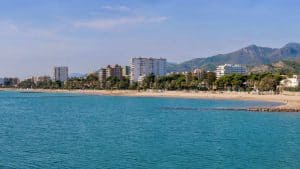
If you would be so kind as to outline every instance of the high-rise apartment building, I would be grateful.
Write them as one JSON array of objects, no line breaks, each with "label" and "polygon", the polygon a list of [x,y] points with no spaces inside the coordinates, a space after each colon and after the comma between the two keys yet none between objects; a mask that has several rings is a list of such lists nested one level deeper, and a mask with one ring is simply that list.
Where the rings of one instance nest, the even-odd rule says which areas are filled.
[{"label": "high-rise apartment building", "polygon": [[113,67],[109,65],[105,68],[103,68],[99,69],[98,73],[100,84],[101,82],[101,87],[105,87],[106,83],[106,80],[111,77],[113,78],[116,77],[118,79],[122,79],[122,72],[123,68],[119,65],[117,64]]},{"label": "high-rise apartment building", "polygon": [[35,83],[40,82],[47,82],[51,81],[51,77],[49,76],[45,76],[47,75],[43,76],[40,76],[36,78],[35,79]]},{"label": "high-rise apartment building", "polygon": [[113,67],[112,68],[109,64],[106,68],[106,78],[113,77],[115,77],[119,79],[122,79],[122,67],[119,65],[117,64]]},{"label": "high-rise apartment building", "polygon": [[53,80],[55,81],[59,81],[64,82],[68,80],[68,67],[64,66],[60,67],[54,67],[53,74]]},{"label": "high-rise apartment building", "polygon": [[122,77],[122,72],[123,68],[119,65],[116,64],[114,68],[114,72],[113,76],[119,78],[117,79],[122,79],[123,75]]},{"label": "high-rise apartment building", "polygon": [[153,74],[156,76],[164,76],[166,73],[166,59],[160,58],[161,59],[151,58],[143,58],[139,57],[141,58],[132,58],[130,64],[131,70],[131,77],[130,75],[131,82],[135,82],[142,81],[144,77],[148,75]]},{"label": "high-rise apartment building", "polygon": [[217,78],[219,78],[225,75],[234,74],[246,74],[246,67],[243,66],[239,64],[226,64],[222,65],[219,65],[216,70],[216,74]]},{"label": "high-rise apartment building", "polygon": [[101,82],[105,82],[106,80],[106,69],[105,68],[101,68],[100,70],[99,68],[99,81]]},{"label": "high-rise apartment building", "polygon": [[0,86],[3,86],[4,84],[4,78],[0,78]]},{"label": "high-rise apartment building", "polygon": [[130,66],[124,66],[122,69],[122,76],[125,77],[129,77],[130,75]]},{"label": "high-rise apartment building", "polygon": [[17,78],[8,78],[6,76],[3,80],[3,85],[6,86],[17,86],[19,84],[20,80]]}]

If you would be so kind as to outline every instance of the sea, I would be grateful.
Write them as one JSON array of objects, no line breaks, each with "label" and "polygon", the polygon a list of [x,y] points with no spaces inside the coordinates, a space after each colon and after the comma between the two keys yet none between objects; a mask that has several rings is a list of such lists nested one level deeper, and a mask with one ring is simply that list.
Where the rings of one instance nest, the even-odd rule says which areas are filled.
[{"label": "sea", "polygon": [[109,96],[97,96],[74,94],[35,93],[24,93],[0,91],[0,168],[7,169],[78,169],[196,169],[221,169],[225,168],[232,169],[295,169],[300,168],[300,113],[292,113],[248,112],[239,108],[266,106],[276,106],[277,103],[252,101],[220,100],[141,97]]}]

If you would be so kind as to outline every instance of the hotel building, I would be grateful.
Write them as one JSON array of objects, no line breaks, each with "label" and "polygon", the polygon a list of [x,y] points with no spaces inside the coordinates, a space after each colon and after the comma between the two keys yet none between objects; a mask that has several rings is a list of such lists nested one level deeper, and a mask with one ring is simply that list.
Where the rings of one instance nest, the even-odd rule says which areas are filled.
[{"label": "hotel building", "polygon": [[113,67],[109,65],[105,68],[103,68],[99,69],[98,74],[99,80],[101,84],[101,87],[105,87],[106,83],[106,80],[111,77],[115,77],[120,80],[122,79],[122,75],[123,69],[120,65],[117,64]]},{"label": "hotel building", "polygon": [[119,65],[117,64],[113,67],[112,67],[109,65],[107,66],[106,71],[106,79],[110,77],[116,77],[118,79],[122,79],[122,67]]},{"label": "hotel building", "polygon": [[3,86],[7,86],[5,87],[10,86],[17,86],[19,84],[20,80],[17,78],[6,78],[6,76],[3,80]]},{"label": "hotel building", "polygon": [[217,78],[219,78],[225,75],[234,74],[246,74],[246,67],[243,66],[239,64],[226,64],[222,65],[219,65],[216,70],[216,74]]},{"label": "hotel building", "polygon": [[4,78],[0,78],[0,86],[3,86],[4,84]]},{"label": "hotel building", "polygon": [[130,66],[124,66],[122,69],[122,76],[125,77],[130,77]]},{"label": "hotel building", "polygon": [[130,78],[131,82],[139,82],[143,81],[144,77],[148,75],[153,74],[156,76],[162,76],[166,75],[166,59],[160,58],[161,59],[151,58],[143,58],[139,57],[141,58],[132,58],[130,62],[131,74]]},{"label": "hotel building", "polygon": [[40,76],[36,78],[35,79],[35,83],[42,82],[47,82],[51,81],[51,77],[49,76],[45,76],[47,75],[43,76]]},{"label": "hotel building", "polygon": [[99,68],[99,81],[101,82],[105,82],[106,80],[106,69],[105,68],[101,68],[100,70]]},{"label": "hotel building", "polygon": [[60,67],[54,67],[53,72],[53,80],[55,81],[59,81],[64,82],[68,80],[68,67],[64,66]]}]

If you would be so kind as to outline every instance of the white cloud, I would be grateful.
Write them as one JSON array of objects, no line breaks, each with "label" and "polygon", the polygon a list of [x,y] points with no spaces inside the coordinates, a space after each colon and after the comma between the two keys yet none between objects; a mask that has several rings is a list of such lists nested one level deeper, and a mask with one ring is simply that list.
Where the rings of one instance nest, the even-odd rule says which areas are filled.
[{"label": "white cloud", "polygon": [[78,21],[73,23],[73,25],[77,28],[85,28],[101,30],[108,30],[122,27],[127,26],[131,26],[140,24],[151,23],[160,23],[165,21],[169,18],[165,17],[146,17],[140,16],[138,17],[129,17],[125,18],[109,19],[100,19],[85,21]]},{"label": "white cloud", "polygon": [[101,8],[105,10],[113,11],[126,12],[132,11],[131,10],[129,7],[125,6],[102,6]]},{"label": "white cloud", "polygon": [[6,34],[17,33],[19,30],[18,26],[12,22],[10,21],[0,21],[0,34],[4,35]]},{"label": "white cloud", "polygon": [[58,33],[60,32],[60,29],[56,28],[39,28],[29,24],[22,24],[14,22],[9,20],[4,20],[6,21],[0,21],[0,35],[6,37],[15,37],[20,39],[23,38],[42,38],[53,39],[59,37]]},{"label": "white cloud", "polygon": [[147,18],[149,19],[145,21],[148,23],[157,23],[166,21],[168,18],[163,16],[161,17],[151,18]]}]

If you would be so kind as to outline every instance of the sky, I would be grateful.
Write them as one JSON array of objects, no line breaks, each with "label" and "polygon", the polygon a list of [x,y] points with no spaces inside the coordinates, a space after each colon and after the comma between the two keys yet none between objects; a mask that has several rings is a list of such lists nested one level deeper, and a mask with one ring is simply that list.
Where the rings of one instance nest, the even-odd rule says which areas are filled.
[{"label": "sky", "polygon": [[228,53],[252,44],[276,48],[281,47],[290,42],[300,42],[300,0],[294,0],[0,0],[0,77],[6,77],[10,76],[23,78],[33,76],[50,75],[54,66],[68,66],[71,73],[88,73],[108,64],[115,64],[128,65],[130,57],[164,57],[170,62],[178,63],[194,58],[207,57],[222,53]]}]

